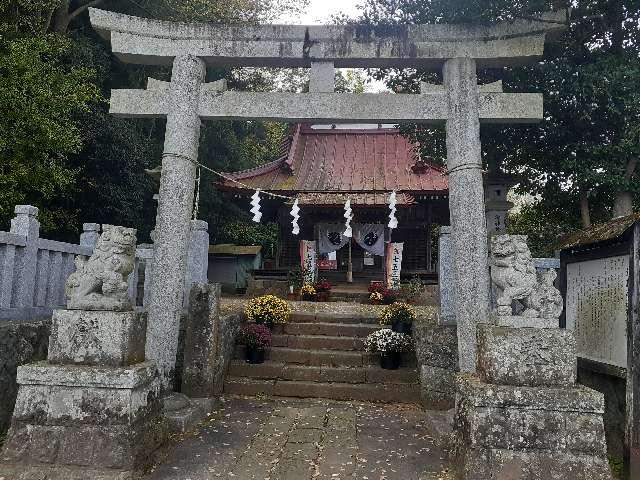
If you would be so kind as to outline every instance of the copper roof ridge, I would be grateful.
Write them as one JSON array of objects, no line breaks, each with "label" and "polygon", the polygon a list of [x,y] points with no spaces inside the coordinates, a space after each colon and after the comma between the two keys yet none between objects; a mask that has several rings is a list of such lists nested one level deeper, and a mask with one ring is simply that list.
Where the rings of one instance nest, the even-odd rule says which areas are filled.
[{"label": "copper roof ridge", "polygon": [[396,134],[400,134],[400,129],[391,127],[392,128],[337,128],[315,129],[304,125],[301,129],[301,133],[306,134],[343,134],[347,133],[370,134],[388,134],[392,133]]},{"label": "copper roof ridge", "polygon": [[271,162],[259,166],[244,170],[233,172],[229,172],[223,173],[227,176],[232,179],[237,180],[245,179],[253,177],[272,172],[286,163],[287,154]]}]

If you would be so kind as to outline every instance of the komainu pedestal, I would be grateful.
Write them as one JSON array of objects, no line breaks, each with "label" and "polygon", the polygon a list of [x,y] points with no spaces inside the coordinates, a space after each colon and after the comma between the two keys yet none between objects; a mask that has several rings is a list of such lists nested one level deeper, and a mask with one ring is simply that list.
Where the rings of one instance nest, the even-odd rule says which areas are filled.
[{"label": "komainu pedestal", "polygon": [[[456,395],[455,437],[456,468],[459,480],[610,480],[603,420],[604,398],[601,393],[576,384],[576,342],[572,331],[557,328],[557,317],[562,311],[562,299],[553,285],[554,271],[537,275],[524,237],[503,235],[492,239],[492,276],[499,295],[492,324],[478,325],[477,375],[461,375],[457,378]],[[516,308],[522,312],[519,316],[512,313]]]},{"label": "komainu pedestal", "polygon": [[88,261],[92,268],[77,271],[67,284],[70,304],[92,308],[54,311],[47,361],[20,366],[17,375],[19,390],[10,429],[0,459],[0,476],[8,480],[38,479],[57,480],[95,479],[108,480],[124,480],[138,477],[166,436],[166,425],[161,415],[160,384],[155,363],[145,361],[146,314],[132,310],[125,299],[127,269],[119,266],[131,264],[131,244],[135,245],[135,231],[109,226],[99,242],[98,260]]}]

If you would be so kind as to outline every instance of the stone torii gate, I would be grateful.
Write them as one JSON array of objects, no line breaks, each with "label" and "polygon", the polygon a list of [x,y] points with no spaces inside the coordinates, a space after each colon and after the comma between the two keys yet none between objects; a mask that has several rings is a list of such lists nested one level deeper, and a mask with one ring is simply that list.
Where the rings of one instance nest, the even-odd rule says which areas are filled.
[{"label": "stone torii gate", "polygon": [[[468,373],[476,370],[476,323],[487,322],[489,288],[486,229],[479,122],[532,123],[544,118],[542,94],[503,93],[501,82],[478,86],[476,68],[497,68],[534,62],[541,58],[548,33],[563,30],[567,12],[549,12],[536,19],[521,20],[489,26],[449,25],[422,25],[387,28],[363,26],[278,26],[234,27],[204,24],[184,24],[140,18],[91,8],[90,15],[94,28],[111,43],[113,52],[124,62],[154,65],[173,65],[171,83],[150,79],[146,90],[112,90],[110,112],[118,116],[144,118],[167,117],[154,260],[154,287],[150,302],[146,357],[156,361],[166,389],[169,385],[175,362],[185,269],[190,215],[193,203],[201,119],[247,119],[329,123],[398,122],[446,123],[447,148],[454,269],[460,369]],[[334,70],[342,68],[390,67],[442,70],[444,85],[423,84],[421,94],[334,94]],[[227,91],[223,82],[204,83],[206,65],[241,67],[306,67],[311,69],[310,93],[284,93]]]}]

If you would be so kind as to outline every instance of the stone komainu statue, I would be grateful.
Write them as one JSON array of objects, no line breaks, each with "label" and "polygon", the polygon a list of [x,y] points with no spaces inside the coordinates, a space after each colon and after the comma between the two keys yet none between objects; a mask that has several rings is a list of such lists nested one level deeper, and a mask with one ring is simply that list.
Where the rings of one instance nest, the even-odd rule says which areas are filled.
[{"label": "stone komainu statue", "polygon": [[119,226],[103,225],[103,232],[98,241],[90,258],[86,261],[81,257],[76,257],[76,271],[67,279],[66,286],[67,308],[83,310],[106,310],[117,311],[130,310],[132,306],[128,294],[127,278],[134,268],[136,243],[136,230]]},{"label": "stone komainu statue", "polygon": [[556,275],[555,270],[550,270],[544,273],[539,277],[534,266],[531,254],[526,242],[526,236],[518,235],[498,235],[491,238],[491,279],[498,289],[497,312],[498,316],[509,316],[513,314],[512,305],[514,301],[521,301],[525,309],[520,315],[528,317],[558,318],[563,311],[563,302],[561,294],[553,285]]}]

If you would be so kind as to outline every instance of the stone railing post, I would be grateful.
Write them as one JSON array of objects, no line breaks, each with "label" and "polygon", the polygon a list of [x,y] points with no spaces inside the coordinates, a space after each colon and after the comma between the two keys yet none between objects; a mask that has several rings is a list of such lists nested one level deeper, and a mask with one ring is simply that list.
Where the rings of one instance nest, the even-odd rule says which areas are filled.
[{"label": "stone railing post", "polygon": [[451,227],[447,226],[441,226],[438,243],[438,283],[440,310],[439,321],[439,325],[448,325],[455,324],[455,319],[454,302],[455,296],[453,274],[453,260],[451,240]]},{"label": "stone railing post", "polygon": [[192,220],[191,223],[185,280],[183,306],[189,307],[190,292],[193,285],[197,283],[207,283],[209,245],[208,222],[200,220]]},{"label": "stone railing post", "polygon": [[446,60],[443,70],[443,79],[448,102],[448,118],[446,123],[447,166],[449,174],[449,200],[452,236],[452,251],[454,260],[455,312],[457,325],[460,371],[472,373],[476,372],[476,325],[487,321],[489,312],[489,281],[487,232],[482,171],[478,93],[476,63],[474,58],[461,57]]},{"label": "stone railing post", "polygon": [[34,305],[35,284],[36,280],[37,260],[39,233],[40,224],[38,220],[38,208],[28,205],[17,205],[15,208],[15,216],[11,221],[11,233],[24,236],[26,240],[26,246],[16,251],[16,266],[14,279],[16,296],[15,297],[15,307],[21,307],[28,308]]},{"label": "stone railing post", "polygon": [[100,224],[94,223],[83,223],[83,232],[80,236],[80,245],[83,246],[89,247],[93,250],[99,238],[100,234]]},{"label": "stone railing post", "polygon": [[200,89],[205,77],[205,63],[199,58],[189,54],[177,56],[174,60],[168,99],[168,108],[154,249],[153,285],[149,303],[149,318],[146,349],[146,358],[156,361],[164,390],[171,388],[175,366],[180,322],[183,306],[184,289],[191,216],[194,198],[196,170],[201,123],[199,112]]}]

